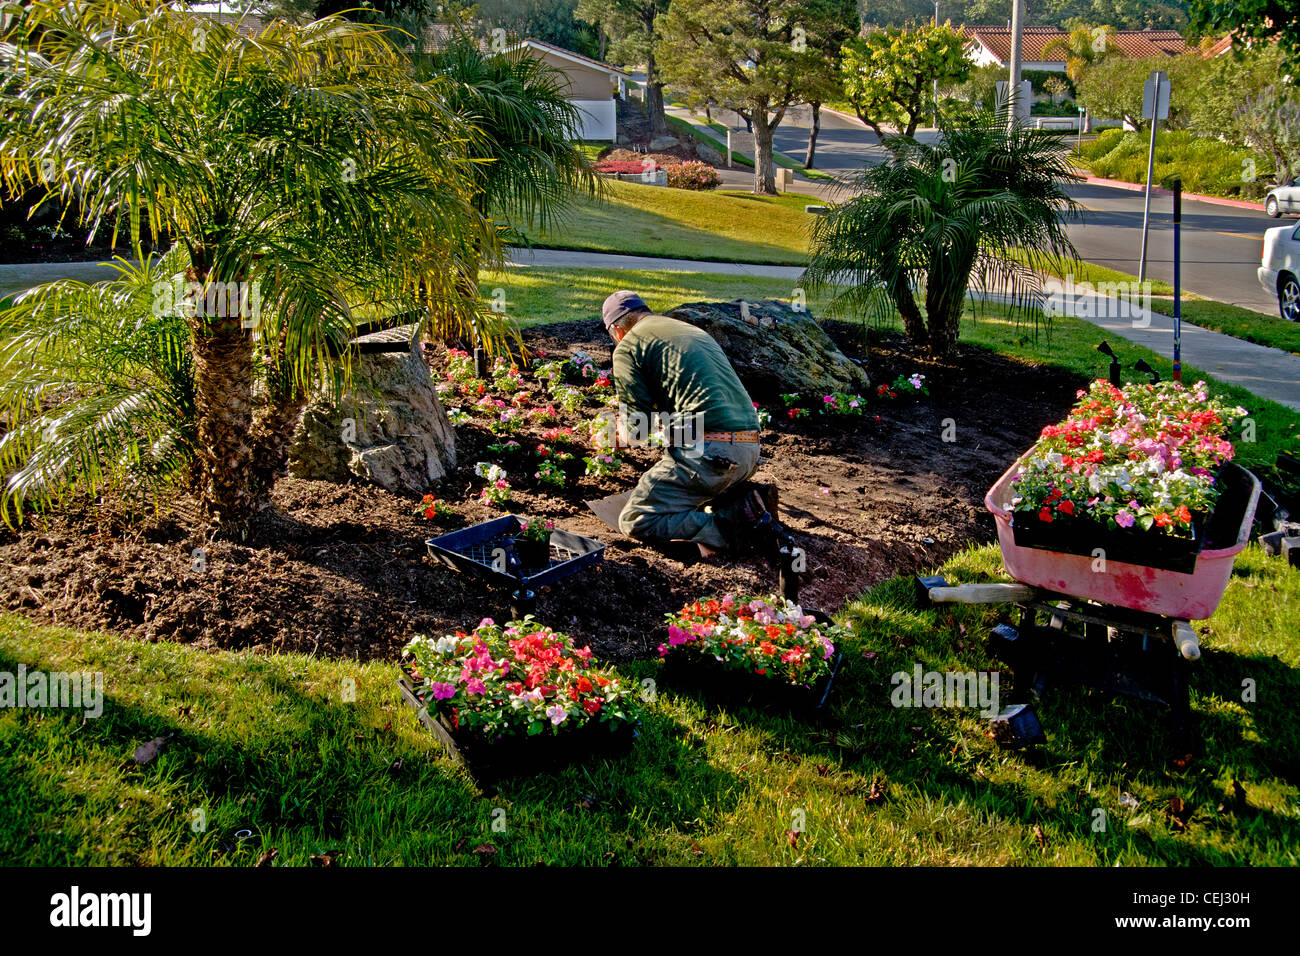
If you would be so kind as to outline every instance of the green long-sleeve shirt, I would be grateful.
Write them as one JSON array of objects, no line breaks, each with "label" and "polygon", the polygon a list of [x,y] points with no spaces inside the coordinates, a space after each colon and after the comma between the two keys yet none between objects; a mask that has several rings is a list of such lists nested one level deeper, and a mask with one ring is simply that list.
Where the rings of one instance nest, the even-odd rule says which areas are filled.
[{"label": "green long-sleeve shirt", "polygon": [[702,413],[705,431],[758,429],[758,419],[753,403],[722,349],[708,333],[687,323],[661,315],[647,315],[624,336],[613,351],[613,371],[617,396],[629,408],[649,414],[655,412],[674,412],[684,416]]}]

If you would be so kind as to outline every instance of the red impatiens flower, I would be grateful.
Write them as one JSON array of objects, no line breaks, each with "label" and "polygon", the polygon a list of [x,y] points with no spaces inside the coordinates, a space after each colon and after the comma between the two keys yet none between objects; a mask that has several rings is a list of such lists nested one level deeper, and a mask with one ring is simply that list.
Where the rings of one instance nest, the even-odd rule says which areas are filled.
[{"label": "red impatiens flower", "polygon": [[601,708],[603,701],[601,698],[590,698],[582,702],[583,710],[590,715],[595,715]]},{"label": "red impatiens flower", "polygon": [[1051,511],[1045,507],[1039,511],[1038,516],[1039,520],[1045,522],[1049,523],[1053,521],[1053,517]]},{"label": "red impatiens flower", "polygon": [[581,693],[588,693],[592,691],[593,686],[590,680],[585,677],[579,677],[577,684],[578,691]]},{"label": "red impatiens flower", "polygon": [[1065,500],[1059,504],[1058,509],[1061,513],[1068,515],[1072,515],[1076,509],[1073,501]]}]

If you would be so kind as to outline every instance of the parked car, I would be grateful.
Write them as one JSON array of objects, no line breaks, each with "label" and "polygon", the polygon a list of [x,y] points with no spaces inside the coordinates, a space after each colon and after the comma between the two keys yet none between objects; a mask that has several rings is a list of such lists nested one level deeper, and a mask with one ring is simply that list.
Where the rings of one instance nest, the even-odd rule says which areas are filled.
[{"label": "parked car", "polygon": [[1275,227],[1267,230],[1264,235],[1261,265],[1257,272],[1260,283],[1269,293],[1277,295],[1281,317],[1293,321],[1300,321],[1300,225]]},{"label": "parked car", "polygon": [[1300,180],[1293,180],[1288,183],[1274,188],[1266,195],[1265,204],[1265,211],[1270,217],[1277,218],[1283,213],[1295,213],[1300,214]]}]

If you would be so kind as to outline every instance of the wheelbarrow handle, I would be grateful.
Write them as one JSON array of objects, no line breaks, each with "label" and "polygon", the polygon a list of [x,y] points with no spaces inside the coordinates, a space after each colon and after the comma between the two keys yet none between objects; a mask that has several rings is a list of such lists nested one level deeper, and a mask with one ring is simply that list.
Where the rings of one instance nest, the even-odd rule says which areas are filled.
[{"label": "wheelbarrow handle", "polygon": [[1035,589],[1027,585],[1015,583],[970,583],[956,585],[940,586],[929,589],[928,594],[930,601],[938,603],[986,604],[1001,603],[1017,603],[1032,600],[1036,594]]},{"label": "wheelbarrow handle", "polygon": [[1201,656],[1201,651],[1199,645],[1199,638],[1196,632],[1189,622],[1184,620],[1174,620],[1172,630],[1172,637],[1175,645],[1183,657],[1188,660],[1198,660]]}]

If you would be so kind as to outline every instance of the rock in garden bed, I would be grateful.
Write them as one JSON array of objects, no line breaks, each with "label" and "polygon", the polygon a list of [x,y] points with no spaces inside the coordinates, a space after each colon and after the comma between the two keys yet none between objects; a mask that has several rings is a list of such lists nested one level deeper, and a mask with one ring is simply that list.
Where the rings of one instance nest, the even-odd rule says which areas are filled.
[{"label": "rock in garden bed", "polygon": [[867,373],[838,348],[808,310],[796,311],[791,305],[775,300],[745,302],[739,301],[725,303],[688,303],[670,310],[667,314],[702,328],[719,342],[748,390],[756,401],[773,400],[784,393],[865,393],[871,385]]}]

